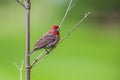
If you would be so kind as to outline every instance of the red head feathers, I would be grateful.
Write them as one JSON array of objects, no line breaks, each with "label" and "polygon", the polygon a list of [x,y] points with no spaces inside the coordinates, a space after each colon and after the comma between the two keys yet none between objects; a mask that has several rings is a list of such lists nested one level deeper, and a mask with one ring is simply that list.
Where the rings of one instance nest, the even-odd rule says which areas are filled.
[{"label": "red head feathers", "polygon": [[54,25],[56,26],[52,26],[49,31],[54,34],[59,35],[59,31],[60,29],[58,25]]}]

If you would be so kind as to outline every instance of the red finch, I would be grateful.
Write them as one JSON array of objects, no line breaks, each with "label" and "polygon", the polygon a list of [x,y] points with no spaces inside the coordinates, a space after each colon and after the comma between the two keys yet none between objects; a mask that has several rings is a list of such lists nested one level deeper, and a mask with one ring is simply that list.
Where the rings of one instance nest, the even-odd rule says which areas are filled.
[{"label": "red finch", "polygon": [[36,43],[35,47],[31,53],[31,54],[40,49],[43,48],[46,50],[52,48],[56,47],[56,45],[59,41],[60,39],[59,30],[60,30],[59,26],[55,25],[56,26],[52,26],[49,31],[42,36]]}]

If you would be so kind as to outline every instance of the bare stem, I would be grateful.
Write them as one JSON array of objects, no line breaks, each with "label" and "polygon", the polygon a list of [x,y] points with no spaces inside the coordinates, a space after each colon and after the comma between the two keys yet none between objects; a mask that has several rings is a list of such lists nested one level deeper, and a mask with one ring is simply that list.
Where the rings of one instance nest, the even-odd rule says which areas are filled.
[{"label": "bare stem", "polygon": [[26,5],[26,80],[30,80],[30,70],[31,72],[30,65],[30,11],[31,5],[30,0],[26,0],[25,7]]},{"label": "bare stem", "polygon": [[61,26],[65,19],[67,15],[70,10],[70,8],[71,10],[73,6],[71,7],[72,1],[73,0],[71,0],[65,13],[64,18],[63,16],[62,20],[59,25],[61,28]]},{"label": "bare stem", "polygon": [[[84,17],[76,24],[72,27],[73,28],[69,30],[65,35],[59,42],[58,44],[59,44],[69,36],[78,26],[79,28],[79,26],[90,14],[90,12],[89,12],[87,13],[86,13]],[[32,68],[34,65],[46,55],[51,52],[54,48],[50,49],[47,53],[45,50],[39,55],[37,55],[39,56],[35,58],[30,67]]]}]

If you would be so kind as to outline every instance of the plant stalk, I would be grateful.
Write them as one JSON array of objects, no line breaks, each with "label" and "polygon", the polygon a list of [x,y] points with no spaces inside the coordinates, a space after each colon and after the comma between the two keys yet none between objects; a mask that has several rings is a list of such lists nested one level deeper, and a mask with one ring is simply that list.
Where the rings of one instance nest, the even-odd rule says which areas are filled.
[{"label": "plant stalk", "polygon": [[31,3],[30,5],[30,0],[27,0],[25,4],[26,10],[26,80],[30,80],[30,70],[31,72],[30,63],[30,7]]}]

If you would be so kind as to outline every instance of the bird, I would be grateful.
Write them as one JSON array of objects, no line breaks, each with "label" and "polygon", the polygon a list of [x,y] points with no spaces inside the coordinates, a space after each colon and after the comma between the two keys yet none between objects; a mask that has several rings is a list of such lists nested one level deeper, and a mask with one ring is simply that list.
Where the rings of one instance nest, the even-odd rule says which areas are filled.
[{"label": "bird", "polygon": [[29,53],[31,54],[38,50],[42,49],[43,48],[47,51],[49,50],[47,49],[55,48],[60,39],[60,33],[59,35],[60,27],[57,25],[55,25],[51,27],[48,31],[49,32],[47,32],[36,42],[35,46],[31,52]]}]

